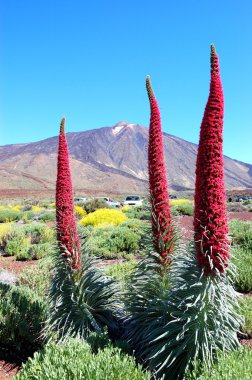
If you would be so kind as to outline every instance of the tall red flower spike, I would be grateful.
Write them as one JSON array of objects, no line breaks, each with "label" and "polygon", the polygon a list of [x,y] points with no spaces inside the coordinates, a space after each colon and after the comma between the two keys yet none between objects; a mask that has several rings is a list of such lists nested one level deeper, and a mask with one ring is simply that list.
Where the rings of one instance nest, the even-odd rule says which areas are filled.
[{"label": "tall red flower spike", "polygon": [[224,180],[224,165],[222,148],[223,136],[222,138],[223,129],[224,101],[219,69],[218,57],[215,51],[214,45],[211,45],[211,74],[210,91],[201,126],[196,168],[195,200],[194,223],[196,254],[199,267],[203,267],[206,275],[211,274],[215,274],[217,270],[223,273],[228,264],[229,258],[228,222],[226,212],[226,198]]},{"label": "tall red flower spike", "polygon": [[61,122],[60,128],[58,152],[57,180],[56,185],[56,216],[57,238],[61,252],[66,257],[70,267],[74,270],[80,270],[81,266],[80,257],[80,244],[76,227],[73,199],[73,192],[70,168],[69,163],[69,158],[68,147],[65,132],[65,118],[63,118]]},{"label": "tall red flower spike", "polygon": [[151,111],[149,133],[148,156],[149,187],[152,217],[152,227],[154,238],[154,245],[156,250],[162,258],[161,261],[162,264],[169,264],[172,259],[168,256],[173,252],[174,246],[174,229],[172,223],[170,205],[166,175],[164,152],[163,138],[161,124],[161,119],[158,104],[152,89],[149,76],[146,77],[146,86],[150,103]]}]

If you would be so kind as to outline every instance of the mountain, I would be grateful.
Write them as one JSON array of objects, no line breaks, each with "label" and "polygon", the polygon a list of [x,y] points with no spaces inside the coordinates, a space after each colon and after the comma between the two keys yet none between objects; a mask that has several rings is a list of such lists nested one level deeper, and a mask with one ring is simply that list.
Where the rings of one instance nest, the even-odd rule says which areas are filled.
[{"label": "mountain", "polygon": [[[121,122],[112,127],[105,127],[81,132],[67,133],[67,139],[71,158],[70,162],[75,192],[98,193],[142,193],[147,191],[147,157],[148,129],[140,125]],[[8,145],[0,147],[0,171],[1,175],[0,192],[8,193],[21,191],[26,192],[53,192],[55,186],[58,137],[56,136],[41,141],[24,144]],[[171,135],[164,133],[164,140],[166,163],[168,170],[168,179],[170,186],[173,190],[189,190],[194,188],[195,172],[195,165],[197,150],[197,145]],[[242,188],[252,188],[252,165],[225,157],[225,177],[227,189]]]}]

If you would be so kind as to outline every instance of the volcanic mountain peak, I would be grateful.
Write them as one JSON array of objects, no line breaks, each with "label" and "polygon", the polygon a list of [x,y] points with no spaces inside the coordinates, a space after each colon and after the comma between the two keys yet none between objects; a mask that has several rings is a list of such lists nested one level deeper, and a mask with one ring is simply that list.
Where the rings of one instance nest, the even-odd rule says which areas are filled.
[{"label": "volcanic mountain peak", "polygon": [[[92,191],[106,192],[111,191],[122,193],[143,192],[147,190],[148,182],[147,159],[148,129],[140,125],[121,121],[113,126],[79,132],[66,133],[71,157],[71,167],[75,189],[86,189]],[[41,186],[52,189],[54,188],[56,176],[56,162],[58,143],[58,137],[52,137],[45,140],[27,144],[19,144],[0,147],[0,155],[1,163],[0,168],[6,179],[0,183],[0,190],[12,187],[30,189],[34,180],[34,188]],[[177,190],[193,189],[195,177],[195,164],[197,152],[197,145],[171,135],[164,133],[164,142],[166,165],[168,172],[168,179],[170,187]],[[224,157],[225,165],[226,185],[228,189],[237,188],[252,188],[252,165]]]}]

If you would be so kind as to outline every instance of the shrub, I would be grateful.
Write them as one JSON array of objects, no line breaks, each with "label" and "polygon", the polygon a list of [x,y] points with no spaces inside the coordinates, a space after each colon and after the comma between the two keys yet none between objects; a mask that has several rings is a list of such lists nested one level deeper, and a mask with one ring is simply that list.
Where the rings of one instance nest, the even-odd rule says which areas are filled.
[{"label": "shrub", "polygon": [[245,222],[240,220],[234,219],[232,220],[231,220],[229,224],[230,230],[230,234],[232,237],[232,244],[236,244],[240,245],[244,248],[250,250],[252,253],[252,223],[251,221]]},{"label": "shrub", "polygon": [[79,202],[78,205],[79,206],[83,208],[86,212],[87,214],[95,212],[98,209],[110,208],[110,207],[106,202],[105,200],[101,199],[92,199],[92,200],[85,202]]},{"label": "shrub", "polygon": [[3,223],[1,224],[0,225],[0,244],[1,246],[5,245],[7,241],[6,239],[10,233],[13,227],[13,224],[11,223]]},{"label": "shrub", "polygon": [[236,290],[244,293],[252,291],[252,255],[250,251],[246,250],[241,247],[237,247],[233,249],[232,254],[232,261],[236,266],[236,275],[234,278],[234,285]]},{"label": "shrub", "polygon": [[170,199],[170,205],[173,206],[188,205],[192,205],[193,203],[193,201],[185,198],[181,198],[179,199]]},{"label": "shrub", "polygon": [[[125,210],[124,212],[127,217],[129,218],[138,219],[147,220],[151,220],[151,212],[149,211],[145,212],[147,211],[141,206],[137,206],[135,207],[130,207],[130,208]],[[126,207],[128,206],[123,206]]]},{"label": "shrub", "polygon": [[36,205],[32,205],[32,211],[35,212],[39,212],[43,210],[43,208]]},{"label": "shrub", "polygon": [[216,363],[209,369],[206,364],[203,366],[202,373],[199,369],[199,363],[194,363],[194,369],[191,373],[187,372],[186,380],[232,380],[230,379],[239,380],[250,380],[252,371],[252,351],[244,348],[225,354],[220,354]]},{"label": "shrub", "polygon": [[21,210],[24,212],[33,210],[32,209],[32,205],[26,205],[21,208]]},{"label": "shrub", "polygon": [[193,203],[182,203],[178,205],[173,207],[172,210],[173,211],[173,215],[184,215],[193,216],[194,212],[194,208]]},{"label": "shrub", "polygon": [[12,347],[19,350],[29,348],[29,346],[38,344],[38,339],[41,332],[42,323],[45,321],[45,305],[43,302],[33,291],[26,287],[12,286],[0,284],[0,341],[3,346]]},{"label": "shrub", "polygon": [[242,327],[242,331],[251,335],[252,335],[252,297],[248,296],[244,296],[239,300],[239,304],[241,309],[241,313],[244,317],[245,319],[244,323]]},{"label": "shrub", "polygon": [[53,250],[53,246],[51,243],[47,242],[46,243],[36,244],[31,245],[30,249],[29,250],[29,255],[31,259],[40,259],[50,255],[51,254]]},{"label": "shrub", "polygon": [[240,203],[238,202],[234,202],[236,203],[231,203],[227,204],[227,211],[230,212],[242,212],[247,210],[245,206],[244,206]]},{"label": "shrub", "polygon": [[87,214],[87,212],[81,207],[77,205],[74,206],[75,214],[76,215],[78,219],[80,219],[86,216]]},{"label": "shrub", "polygon": [[136,264],[135,262],[128,262],[124,263],[120,263],[109,265],[106,268],[105,266],[106,273],[110,276],[114,278],[118,281],[125,282],[127,277],[134,271]]},{"label": "shrub", "polygon": [[54,222],[56,220],[56,216],[54,211],[50,212],[48,212],[42,213],[40,216],[39,214],[38,220],[44,222]]},{"label": "shrub", "polygon": [[119,348],[106,347],[102,350],[99,350],[97,354],[93,353],[90,346],[87,343],[77,339],[69,339],[64,343],[58,344],[50,343],[41,351],[35,353],[34,358],[28,360],[24,365],[20,373],[16,376],[16,380],[25,380],[37,378],[41,380],[76,379],[105,380],[105,379],[114,380],[145,380],[150,379],[150,373],[144,373],[140,365],[136,364],[133,358],[123,353]]},{"label": "shrub", "polygon": [[105,209],[103,208],[89,214],[85,217],[81,219],[80,224],[83,225],[91,225],[95,227],[97,227],[107,225],[111,225],[116,226],[120,224],[125,220],[127,219],[126,215],[119,210],[113,209]]},{"label": "shrub", "polygon": [[36,244],[41,243],[41,244],[51,242],[49,243],[53,243],[55,242],[55,238],[54,231],[50,228],[42,223],[38,223],[34,222],[23,227],[23,229],[25,236],[30,238],[32,244]]},{"label": "shrub", "polygon": [[8,256],[16,256],[17,261],[18,260],[27,260],[30,258],[29,251],[31,245],[31,241],[30,239],[25,237],[23,232],[21,229],[17,229],[15,234],[11,239],[7,241],[5,249],[5,254]]},{"label": "shrub", "polygon": [[20,211],[16,211],[5,209],[4,210],[0,210],[0,223],[4,223],[8,222],[15,221],[19,220],[21,218],[22,214]]},{"label": "shrub", "polygon": [[20,285],[24,286],[30,289],[37,294],[40,298],[45,298],[47,289],[48,290],[51,277],[51,273],[50,271],[52,266],[51,257],[46,257],[48,258],[43,259],[34,266],[25,268],[22,272],[20,276],[20,280],[19,281]]},{"label": "shrub", "polygon": [[23,211],[22,218],[23,222],[27,223],[27,222],[31,221],[34,217],[35,213],[32,211],[25,211],[24,213]]},{"label": "shrub", "polygon": [[133,254],[140,249],[140,243],[141,235],[136,233],[131,229],[126,226],[119,225],[121,226],[113,227],[109,226],[101,228],[94,228],[91,230],[87,230],[86,235],[85,246],[91,254],[107,258],[111,258],[126,257],[126,259],[129,254]]},{"label": "shrub", "polygon": [[135,233],[140,234],[138,235],[143,235],[145,231],[146,227],[146,223],[138,219],[132,219],[134,218],[130,219],[129,219],[121,223],[123,224],[119,225],[122,227],[126,227],[133,231]]}]

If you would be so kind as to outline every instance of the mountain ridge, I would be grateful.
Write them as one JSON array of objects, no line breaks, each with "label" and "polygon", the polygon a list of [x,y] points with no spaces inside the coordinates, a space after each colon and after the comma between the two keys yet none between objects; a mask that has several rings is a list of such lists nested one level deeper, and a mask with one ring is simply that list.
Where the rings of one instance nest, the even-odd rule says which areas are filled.
[{"label": "mountain ridge", "polygon": [[[75,190],[108,192],[115,191],[119,193],[137,192],[142,193],[147,191],[148,182],[147,159],[148,129],[141,125],[124,122],[120,122],[111,127],[108,126],[79,132],[70,132],[66,134],[71,158],[70,161],[74,186]],[[43,140],[29,143],[4,145],[0,147],[0,168],[2,175],[2,180],[0,184],[0,190],[17,189],[31,190],[33,186],[42,189],[53,190],[55,186],[58,139],[58,135]],[[168,179],[170,188],[174,190],[193,190],[195,177],[195,165],[198,145],[167,133],[163,133],[164,147]],[[252,165],[224,156],[226,189],[252,188]]]}]

